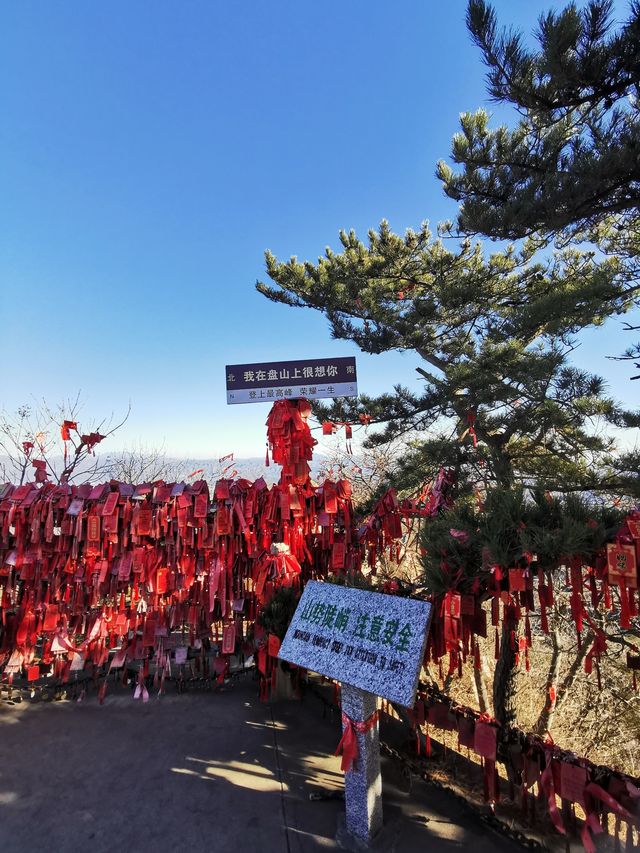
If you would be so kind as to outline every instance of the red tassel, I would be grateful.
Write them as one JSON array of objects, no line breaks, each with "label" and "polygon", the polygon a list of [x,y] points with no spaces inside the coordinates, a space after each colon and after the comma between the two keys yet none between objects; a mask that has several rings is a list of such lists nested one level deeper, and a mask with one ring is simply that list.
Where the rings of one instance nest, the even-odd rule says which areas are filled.
[{"label": "red tassel", "polygon": [[540,611],[540,620],[541,628],[544,633],[548,635],[549,633],[549,627],[546,607],[541,602]]},{"label": "red tassel", "polygon": [[621,607],[620,614],[620,628],[630,628],[631,626],[630,618],[629,595],[629,591],[622,581],[619,586],[620,600]]},{"label": "red tassel", "polygon": [[263,703],[268,702],[269,698],[269,679],[265,678],[261,678],[260,687],[259,701]]},{"label": "red tassel", "polygon": [[334,755],[338,755],[342,751],[342,756],[341,769],[345,772],[350,770],[358,756],[358,746],[356,733],[365,734],[377,725],[380,713],[376,710],[366,721],[353,721],[343,711],[342,715],[343,733]]},{"label": "red tassel", "polygon": [[340,741],[334,755],[338,756],[342,750],[341,770],[344,772],[351,770],[354,763],[357,759],[358,755],[358,747],[356,734],[354,729],[353,722],[347,717],[345,722],[345,715],[343,715],[344,730]]}]

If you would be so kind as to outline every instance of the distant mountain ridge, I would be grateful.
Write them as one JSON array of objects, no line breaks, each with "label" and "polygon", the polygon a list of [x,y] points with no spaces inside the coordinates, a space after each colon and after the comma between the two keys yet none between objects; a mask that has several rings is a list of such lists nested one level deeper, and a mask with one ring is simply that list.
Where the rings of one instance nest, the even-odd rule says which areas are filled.
[{"label": "distant mountain ridge", "polygon": [[[130,482],[147,482],[158,479],[163,479],[167,482],[184,480],[191,481],[203,478],[212,483],[221,478],[242,478],[252,481],[261,477],[270,485],[279,480],[281,467],[270,459],[270,465],[266,466],[264,457],[244,457],[232,460],[224,460],[220,461],[216,458],[182,458],[159,455],[156,459],[140,459],[134,452],[128,460],[124,452],[98,454],[92,459],[91,468],[86,464],[71,481],[76,482],[104,482],[110,479],[118,479]],[[14,482],[16,478],[11,476],[12,470],[10,457],[0,455],[0,482]],[[319,456],[311,462],[311,474],[315,479],[326,462],[326,457]],[[57,472],[61,470],[64,464],[63,456],[50,458]],[[88,476],[95,462],[98,466],[98,476]],[[33,480],[34,469],[28,468],[27,480]],[[142,478],[134,475],[142,471]],[[148,463],[148,468],[144,471],[144,463]]]}]

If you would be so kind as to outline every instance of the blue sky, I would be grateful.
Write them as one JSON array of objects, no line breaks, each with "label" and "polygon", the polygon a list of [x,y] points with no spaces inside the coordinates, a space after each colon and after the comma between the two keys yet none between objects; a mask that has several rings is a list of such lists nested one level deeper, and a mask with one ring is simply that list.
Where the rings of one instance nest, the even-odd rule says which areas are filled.
[{"label": "blue sky", "polygon": [[[263,250],[314,260],[344,227],[362,232],[387,217],[395,231],[456,216],[433,173],[437,159],[447,156],[460,112],[486,104],[483,67],[464,27],[465,1],[375,0],[275,0],[238,4],[215,2],[34,3],[23,0],[0,8],[0,288],[0,315],[6,359],[0,382],[0,406],[10,409],[35,396],[54,402],[82,390],[87,421],[132,406],[130,420],[112,441],[112,449],[141,441],[184,456],[252,455],[262,453],[267,405],[226,406],[224,388],[224,364],[358,353],[350,343],[332,341],[322,315],[273,305],[254,291],[255,280],[264,276]],[[629,369],[604,358],[629,343],[615,325],[592,334],[577,354],[581,364],[606,376],[615,395],[630,399]],[[360,390],[370,394],[418,381],[413,354],[358,355]],[[503,0],[495,4],[503,21],[529,29],[549,3]]]}]

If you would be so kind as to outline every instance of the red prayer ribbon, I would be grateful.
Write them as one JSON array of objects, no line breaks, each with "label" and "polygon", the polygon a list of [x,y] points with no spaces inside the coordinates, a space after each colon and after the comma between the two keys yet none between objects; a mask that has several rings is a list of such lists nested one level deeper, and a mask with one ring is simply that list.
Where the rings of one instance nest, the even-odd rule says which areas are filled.
[{"label": "red prayer ribbon", "polygon": [[357,739],[357,734],[366,734],[377,724],[379,717],[379,711],[377,710],[364,721],[353,721],[346,713],[342,712],[343,734],[334,754],[336,757],[342,750],[342,755],[341,768],[343,772],[347,772],[352,769],[354,763],[357,759],[359,753]]}]

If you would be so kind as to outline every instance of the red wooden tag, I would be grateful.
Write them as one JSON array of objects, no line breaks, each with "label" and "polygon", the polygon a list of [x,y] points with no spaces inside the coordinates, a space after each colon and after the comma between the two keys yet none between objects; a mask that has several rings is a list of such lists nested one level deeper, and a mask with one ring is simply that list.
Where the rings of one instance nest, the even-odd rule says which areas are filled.
[{"label": "red wooden tag", "polygon": [[230,499],[229,481],[225,479],[221,479],[216,482],[214,490],[214,496],[216,500],[221,501]]},{"label": "red wooden tag", "polygon": [[343,569],[345,564],[345,546],[343,542],[339,542],[335,541],[333,545],[332,552],[332,569]]},{"label": "red wooden tag", "polygon": [[155,642],[156,620],[154,619],[147,618],[145,622],[143,634],[143,638],[142,642],[144,646],[152,646]]},{"label": "red wooden tag", "polygon": [[447,593],[445,599],[445,610],[448,615],[455,619],[459,619],[461,615],[462,598],[460,594],[454,593]]},{"label": "red wooden tag", "polygon": [[323,489],[324,493],[324,503],[326,512],[330,514],[335,514],[337,511],[337,493],[335,484],[329,480],[325,481]]},{"label": "red wooden tag", "polygon": [[473,749],[478,755],[491,760],[495,760],[497,751],[497,730],[495,727],[483,722],[477,722],[475,728],[475,733]]},{"label": "red wooden tag", "polygon": [[458,641],[460,632],[460,624],[459,620],[451,617],[447,614],[445,614],[444,621],[444,636],[446,641],[454,643]]},{"label": "red wooden tag", "polygon": [[633,589],[637,588],[637,570],[635,549],[633,545],[615,544],[611,543],[607,545],[608,579],[610,584],[623,584],[627,587]]},{"label": "red wooden tag", "polygon": [[83,508],[85,502],[81,499],[74,499],[71,503],[69,507],[66,512],[67,515],[75,517],[79,515]]},{"label": "red wooden tag", "polygon": [[156,592],[159,594],[163,594],[167,592],[168,586],[168,569],[164,568],[158,568],[156,575]]},{"label": "red wooden tag", "polygon": [[216,516],[216,530],[218,536],[229,535],[232,533],[230,512],[229,512],[228,508],[219,505]]},{"label": "red wooden tag", "polygon": [[235,625],[229,625],[223,629],[222,652],[225,654],[231,654],[235,651],[236,633]]},{"label": "red wooden tag", "polygon": [[141,508],[138,513],[137,526],[137,531],[138,535],[150,535],[152,526],[152,510],[149,508]]},{"label": "red wooden tag", "polygon": [[427,708],[427,719],[429,723],[439,728],[449,731],[453,730],[455,727],[455,722],[451,715],[450,715],[448,706],[443,703],[437,702]]},{"label": "red wooden tag", "polygon": [[587,782],[587,773],[586,769],[566,762],[561,762],[560,767],[560,783],[559,794],[562,798],[571,802],[578,803],[583,806],[585,805],[584,796],[584,792]]},{"label": "red wooden tag", "polygon": [[273,657],[277,657],[281,644],[279,638],[273,634],[269,634],[268,643],[268,652],[269,656]]},{"label": "red wooden tag", "polygon": [[631,519],[627,519],[626,524],[629,530],[631,536],[635,539],[640,539],[640,521]]},{"label": "red wooden tag", "polygon": [[112,515],[118,503],[119,497],[119,492],[111,492],[107,498],[102,508],[102,516],[104,517]]},{"label": "red wooden tag", "polygon": [[100,538],[100,517],[94,514],[89,516],[87,519],[87,539],[92,542],[99,542]]},{"label": "red wooden tag", "polygon": [[472,622],[472,629],[473,633],[484,638],[487,638],[487,615],[485,611],[479,608],[474,614]]},{"label": "red wooden tag", "polygon": [[462,616],[473,616],[475,612],[475,597],[469,594],[461,595],[460,612]]},{"label": "red wooden tag", "polygon": [[509,571],[509,587],[510,591],[525,591],[527,588],[527,581],[526,570],[519,568],[511,568]]},{"label": "red wooden tag", "polygon": [[208,511],[208,495],[205,491],[196,496],[194,510],[194,518],[206,518]]},{"label": "red wooden tag", "polygon": [[474,748],[475,740],[475,722],[473,719],[466,717],[458,717],[457,724],[460,745],[472,749]]},{"label": "red wooden tag", "polygon": [[58,606],[55,604],[47,604],[42,631],[54,631],[57,627],[59,615]]},{"label": "red wooden tag", "polygon": [[105,532],[117,532],[118,528],[119,511],[117,508],[115,511],[103,517],[103,522],[102,527]]},{"label": "red wooden tag", "polygon": [[29,682],[37,680],[40,676],[40,666],[36,664],[28,667],[27,672],[27,679]]}]

